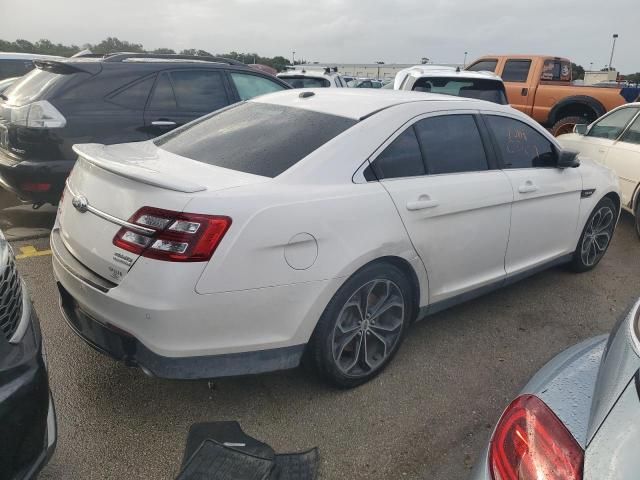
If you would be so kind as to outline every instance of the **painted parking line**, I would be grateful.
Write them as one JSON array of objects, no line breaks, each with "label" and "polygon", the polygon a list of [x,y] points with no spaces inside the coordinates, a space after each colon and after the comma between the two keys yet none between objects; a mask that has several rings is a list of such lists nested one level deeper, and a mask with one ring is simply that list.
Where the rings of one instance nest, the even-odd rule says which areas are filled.
[{"label": "painted parking line", "polygon": [[44,256],[51,255],[52,251],[50,249],[44,250],[38,250],[32,246],[29,245],[20,247],[19,246],[20,254],[16,255],[16,259],[23,259],[27,258]]}]

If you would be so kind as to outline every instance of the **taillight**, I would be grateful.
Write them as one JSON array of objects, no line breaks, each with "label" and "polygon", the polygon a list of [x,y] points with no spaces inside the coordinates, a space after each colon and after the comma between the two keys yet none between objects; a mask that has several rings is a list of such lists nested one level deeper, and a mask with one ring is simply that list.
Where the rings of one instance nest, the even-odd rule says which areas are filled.
[{"label": "taillight", "polygon": [[47,100],[38,101],[19,107],[11,107],[11,124],[32,128],[63,128],[66,124],[66,118],[51,104]]},{"label": "taillight", "polygon": [[131,252],[145,257],[168,261],[183,262],[196,262],[209,260],[231,224],[231,218],[224,216],[216,216],[176,212],[149,207],[143,207],[132,216],[129,222],[154,231],[146,234],[127,227],[121,228],[115,236],[113,240],[114,245]]},{"label": "taillight", "polygon": [[48,192],[51,188],[51,183],[41,183],[27,182],[20,185],[20,189],[26,192],[38,192],[36,193]]},{"label": "taillight", "polygon": [[568,430],[544,402],[533,395],[523,395],[514,400],[504,412],[497,426],[490,445],[489,462],[493,480],[581,480],[582,476],[584,452]]}]

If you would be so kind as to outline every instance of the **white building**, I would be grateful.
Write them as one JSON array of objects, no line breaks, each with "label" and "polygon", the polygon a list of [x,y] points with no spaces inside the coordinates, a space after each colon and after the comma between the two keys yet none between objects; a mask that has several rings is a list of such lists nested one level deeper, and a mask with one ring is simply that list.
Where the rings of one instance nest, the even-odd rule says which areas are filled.
[{"label": "white building", "polygon": [[[337,67],[338,71],[341,75],[352,76],[361,78],[394,79],[397,72],[406,68],[416,65],[416,63],[410,64],[383,64],[369,63],[365,64],[351,63],[319,62],[313,62],[315,63],[295,66],[298,68],[305,67],[311,68],[320,66],[327,67]],[[437,64],[456,67],[456,64]]]}]

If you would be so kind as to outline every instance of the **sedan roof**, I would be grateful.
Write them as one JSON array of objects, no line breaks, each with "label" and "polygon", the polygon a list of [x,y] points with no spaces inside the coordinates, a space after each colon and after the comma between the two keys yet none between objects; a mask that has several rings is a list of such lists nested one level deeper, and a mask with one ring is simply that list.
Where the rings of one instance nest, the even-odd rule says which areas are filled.
[{"label": "sedan roof", "polygon": [[466,102],[473,103],[473,100],[445,95],[416,92],[374,89],[325,89],[304,89],[288,90],[259,97],[249,101],[299,108],[359,120],[379,111],[400,104],[415,102]]}]

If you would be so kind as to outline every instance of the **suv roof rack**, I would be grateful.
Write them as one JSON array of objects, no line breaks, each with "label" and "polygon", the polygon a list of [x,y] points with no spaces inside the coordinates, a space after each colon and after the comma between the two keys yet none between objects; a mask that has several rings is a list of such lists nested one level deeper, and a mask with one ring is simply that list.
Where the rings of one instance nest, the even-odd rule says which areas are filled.
[{"label": "suv roof rack", "polygon": [[232,65],[247,65],[236,60],[221,57],[188,55],[172,54],[137,53],[131,52],[115,52],[104,55],[104,62],[122,62],[129,59],[142,58],[165,60],[181,60],[220,63]]}]

